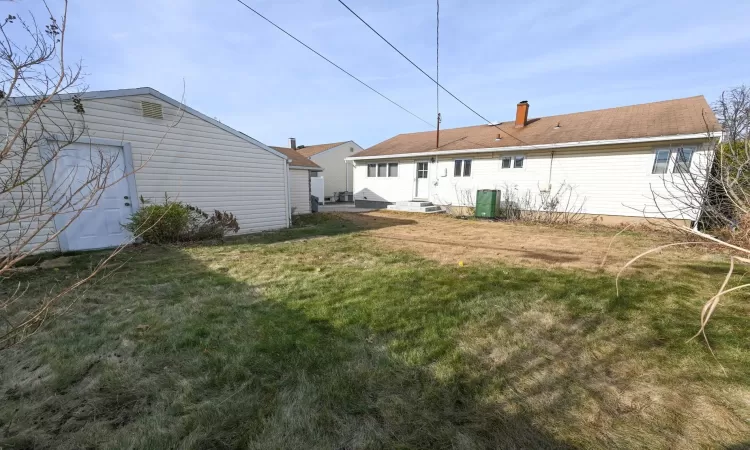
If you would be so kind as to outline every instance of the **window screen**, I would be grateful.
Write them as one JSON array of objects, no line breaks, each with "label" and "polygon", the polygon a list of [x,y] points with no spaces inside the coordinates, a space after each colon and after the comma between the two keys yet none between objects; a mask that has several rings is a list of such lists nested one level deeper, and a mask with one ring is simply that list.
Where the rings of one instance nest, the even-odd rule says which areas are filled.
[{"label": "window screen", "polygon": [[454,165],[454,176],[456,177],[460,177],[462,172],[462,160],[455,160]]},{"label": "window screen", "polygon": [[378,164],[378,172],[377,176],[380,177],[386,177],[387,175],[387,164],[383,163],[379,163],[381,164]]},{"label": "window screen", "polygon": [[652,174],[663,174],[667,172],[670,156],[670,150],[666,149],[660,149],[656,150],[654,164],[652,170]]},{"label": "window screen", "polygon": [[472,160],[467,159],[465,160],[454,160],[454,177],[467,177],[471,176],[471,166]]},{"label": "window screen", "polygon": [[693,149],[689,148],[681,148],[677,150],[676,160],[674,168],[674,172],[679,173],[688,173],[690,170],[690,165],[693,153]]},{"label": "window screen", "polygon": [[388,177],[397,177],[398,175],[398,163],[389,163],[388,166]]},{"label": "window screen", "polygon": [[463,172],[463,176],[466,177],[472,176],[471,175],[471,167],[472,161],[470,160],[464,160]]},{"label": "window screen", "polygon": [[501,161],[501,167],[504,169],[510,168],[511,166],[511,158],[509,157],[503,157]]},{"label": "window screen", "polygon": [[374,164],[368,164],[367,172],[367,176],[370,177],[375,177],[376,175],[376,165]]},{"label": "window screen", "polygon": [[516,156],[514,160],[514,168],[523,168],[524,164],[524,156]]}]

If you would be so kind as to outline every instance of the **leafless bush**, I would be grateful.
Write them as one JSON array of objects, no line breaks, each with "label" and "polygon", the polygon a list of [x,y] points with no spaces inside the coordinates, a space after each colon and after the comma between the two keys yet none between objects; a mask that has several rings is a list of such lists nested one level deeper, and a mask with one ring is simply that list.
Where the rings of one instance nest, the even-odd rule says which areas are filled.
[{"label": "leafless bush", "polygon": [[476,209],[475,201],[476,191],[472,189],[462,188],[454,185],[455,198],[457,199],[456,204],[442,202],[448,214],[456,216],[474,216]]},{"label": "leafless bush", "polygon": [[[723,93],[713,107],[723,131],[721,141],[715,136],[716,126],[710,111],[704,111],[709,157],[693,163],[692,170],[674,171],[668,176],[663,176],[663,189],[652,189],[654,207],[669,228],[683,233],[687,238],[681,241],[656,247],[638,255],[622,267],[616,278],[617,289],[619,295],[619,279],[624,271],[634,263],[645,256],[669,247],[684,246],[703,246],[716,255],[727,255],[730,266],[725,278],[717,293],[705,303],[700,316],[700,327],[694,338],[702,335],[708,344],[705,328],[721,299],[729,293],[749,288],[750,284],[745,283],[729,288],[736,264],[750,264],[750,88],[741,86]],[[699,220],[692,227],[677,219],[696,217],[700,213]]]},{"label": "leafless bush", "polygon": [[550,186],[545,188],[537,187],[537,191],[527,190],[519,194],[517,186],[506,185],[502,190],[503,201],[501,207],[501,217],[510,220],[515,220],[534,223],[553,224],[575,224],[584,220],[586,216],[582,213],[585,202],[577,193],[574,186],[564,182],[554,189]]},{"label": "leafless bush", "polygon": [[[106,256],[88,273],[69,285],[58,290],[49,290],[46,296],[31,307],[26,306],[20,316],[10,308],[20,303],[28,287],[19,283],[14,284],[13,276],[17,266],[32,255],[42,251],[56,249],[58,238],[83,212],[97,205],[105,189],[119,182],[139,169],[150,160],[150,156],[130,171],[124,170],[122,158],[105,153],[89,143],[85,106],[81,96],[86,87],[81,78],[81,63],[69,66],[65,58],[65,43],[67,27],[67,0],[59,19],[48,7],[49,21],[42,27],[32,15],[27,19],[11,15],[0,22],[0,129],[3,138],[0,148],[0,294],[0,349],[21,341],[35,332],[46,320],[59,314],[52,308],[102,271],[126,246],[120,246]],[[74,143],[78,146],[74,153],[69,149]],[[133,235],[134,240],[144,230],[138,230]],[[177,123],[167,126],[165,134]]]}]

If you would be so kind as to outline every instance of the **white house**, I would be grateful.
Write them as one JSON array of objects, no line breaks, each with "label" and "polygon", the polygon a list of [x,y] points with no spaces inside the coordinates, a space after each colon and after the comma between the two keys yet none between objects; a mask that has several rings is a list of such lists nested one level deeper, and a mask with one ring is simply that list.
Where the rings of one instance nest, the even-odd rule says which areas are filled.
[{"label": "white house", "polygon": [[[59,215],[29,242],[26,248],[48,241],[40,250],[81,250],[117,246],[132,238],[121,226],[139,206],[139,198],[160,202],[166,195],[208,211],[219,210],[233,212],[240,227],[239,234],[289,227],[293,193],[290,187],[289,157],[149,87],[85,93],[79,96],[86,113],[77,114],[72,96],[59,96],[45,110],[44,121],[48,130],[58,126],[65,128],[71,118],[86,129],[81,138],[62,151],[61,163],[47,166],[42,174],[32,180],[38,187],[40,201],[57,187],[52,180],[73,179],[92,164],[90,155],[96,153],[110,157],[118,162],[113,166],[114,178],[126,177],[106,188],[98,202],[88,208],[54,239],[48,239],[66,224],[66,214]],[[16,98],[13,105],[18,108],[29,108],[35,98]],[[55,136],[51,134],[40,143],[40,147],[54,143]],[[12,193],[0,199],[0,203],[8,206],[13,200]],[[23,225],[12,229],[24,230]]]},{"label": "white house", "polygon": [[699,176],[712,158],[712,143],[721,136],[718,121],[703,96],[688,98],[532,119],[528,118],[529,104],[525,101],[517,104],[516,120],[497,124],[441,130],[437,149],[435,131],[397,135],[349,158],[354,164],[355,202],[357,206],[382,208],[397,202],[422,201],[441,206],[451,205],[470,206],[478,189],[500,189],[504,199],[510,190],[518,197],[528,194],[538,199],[542,193],[555,192],[562,186],[571,186],[575,207],[606,222],[630,221],[637,217],[661,218],[665,215],[691,222],[698,218],[700,205],[694,204],[675,210],[669,197],[680,190],[673,188],[690,176]]},{"label": "white house", "polygon": [[311,145],[296,145],[296,138],[289,138],[289,147],[312,161],[324,170],[325,181],[324,196],[327,201],[339,201],[333,197],[337,193],[353,193],[353,164],[345,159],[363,150],[360,146],[353,141],[338,142],[334,143]]},{"label": "white house", "polygon": [[289,171],[290,196],[291,200],[291,212],[295,215],[311,213],[311,178],[319,176],[323,169],[312,161],[290,148],[270,146],[271,148],[285,155],[290,160]]}]

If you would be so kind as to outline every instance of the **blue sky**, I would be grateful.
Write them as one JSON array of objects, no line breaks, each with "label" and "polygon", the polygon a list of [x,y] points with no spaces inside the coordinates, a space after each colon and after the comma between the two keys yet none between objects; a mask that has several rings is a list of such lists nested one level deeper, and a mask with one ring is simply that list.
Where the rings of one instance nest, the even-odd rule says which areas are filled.
[{"label": "blue sky", "polygon": [[[499,121],[512,120],[518,100],[529,100],[531,117],[626,105],[703,94],[712,102],[724,89],[750,81],[750,1],[704,0],[537,1],[441,0],[441,83],[486,117]],[[283,145],[291,135],[304,145],[353,139],[365,148],[400,133],[430,129],[314,55],[233,0],[73,0],[70,9],[67,53],[83,60],[90,90],[149,86],[177,99],[182,95],[184,79],[187,104],[270,145]],[[399,56],[335,0],[245,0],[293,34],[391,98],[432,123],[436,113],[434,84]],[[435,1],[347,0],[347,4],[428,72],[435,71]],[[441,110],[444,128],[481,124],[481,120],[448,96],[441,93]],[[1,5],[9,13],[40,12],[41,0],[22,0]],[[59,9],[60,1],[50,0],[51,7]]]}]

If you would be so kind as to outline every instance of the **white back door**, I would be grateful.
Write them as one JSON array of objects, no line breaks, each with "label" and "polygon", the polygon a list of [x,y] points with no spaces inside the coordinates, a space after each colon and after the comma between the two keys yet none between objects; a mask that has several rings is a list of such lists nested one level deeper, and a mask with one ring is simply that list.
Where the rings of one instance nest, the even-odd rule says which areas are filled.
[{"label": "white back door", "polygon": [[428,177],[428,169],[429,165],[427,161],[420,161],[416,163],[416,184],[415,188],[414,199],[421,200],[428,200],[428,190],[429,186]]},{"label": "white back door", "polygon": [[66,227],[60,236],[61,249],[65,251],[83,250],[114,247],[127,243],[131,238],[131,234],[123,228],[134,210],[133,203],[135,192],[131,192],[126,176],[125,153],[123,147],[117,146],[74,143],[61,150],[56,162],[45,167],[45,174],[49,188],[48,198],[52,199],[54,209],[59,212],[55,219],[55,224],[58,230]]}]

